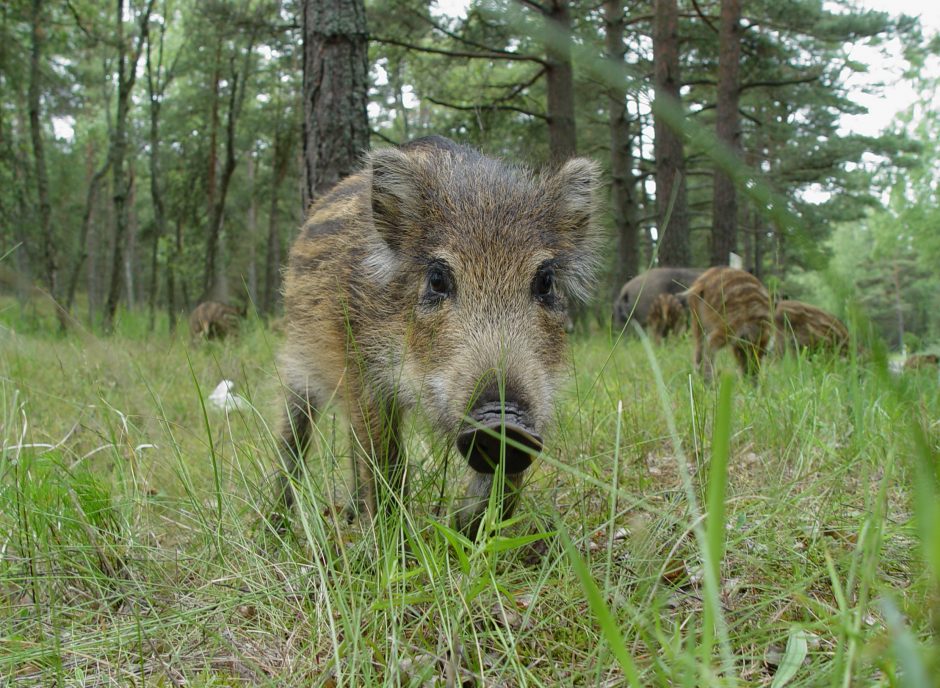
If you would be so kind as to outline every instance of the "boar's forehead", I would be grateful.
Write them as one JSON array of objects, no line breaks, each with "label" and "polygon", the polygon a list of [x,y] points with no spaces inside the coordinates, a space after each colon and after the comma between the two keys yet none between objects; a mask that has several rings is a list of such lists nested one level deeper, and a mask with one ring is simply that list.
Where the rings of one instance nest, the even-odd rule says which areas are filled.
[{"label": "boar's forehead", "polygon": [[439,244],[445,244],[458,251],[513,251],[523,247],[532,248],[533,242],[544,245],[551,240],[554,209],[541,192],[538,182],[529,174],[492,160],[483,159],[470,164],[455,165],[432,180],[427,197],[429,210],[441,240]]}]

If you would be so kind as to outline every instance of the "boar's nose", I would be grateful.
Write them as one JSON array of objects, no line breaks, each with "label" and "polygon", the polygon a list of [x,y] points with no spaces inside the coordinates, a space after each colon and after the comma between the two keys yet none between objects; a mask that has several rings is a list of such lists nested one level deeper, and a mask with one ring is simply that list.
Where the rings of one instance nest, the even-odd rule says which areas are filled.
[{"label": "boar's nose", "polygon": [[[506,474],[520,473],[529,467],[543,447],[542,438],[530,428],[526,415],[518,404],[510,402],[489,402],[477,407],[468,415],[474,427],[463,430],[458,436],[456,442],[458,449],[474,470],[480,473],[493,473],[503,457]],[[503,446],[502,437],[503,429],[507,441]]]}]

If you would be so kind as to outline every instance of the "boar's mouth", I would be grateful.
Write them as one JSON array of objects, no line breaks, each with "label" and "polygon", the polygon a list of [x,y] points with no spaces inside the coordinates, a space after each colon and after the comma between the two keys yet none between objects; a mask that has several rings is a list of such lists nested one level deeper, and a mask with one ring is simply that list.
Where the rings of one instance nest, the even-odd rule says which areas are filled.
[{"label": "boar's mouth", "polygon": [[[516,474],[526,470],[541,451],[543,445],[541,437],[529,428],[524,415],[517,405],[511,404],[488,403],[474,410],[469,417],[475,427],[462,430],[456,440],[457,448],[467,460],[471,468],[479,473],[494,473],[502,455],[504,460],[506,474]],[[504,448],[500,437],[504,428],[506,441]]]}]

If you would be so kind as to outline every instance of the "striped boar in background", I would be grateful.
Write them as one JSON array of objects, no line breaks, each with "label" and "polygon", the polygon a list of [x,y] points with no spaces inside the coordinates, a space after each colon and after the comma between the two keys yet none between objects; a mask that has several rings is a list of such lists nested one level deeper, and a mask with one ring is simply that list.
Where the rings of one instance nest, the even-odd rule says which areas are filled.
[{"label": "striped boar in background", "polygon": [[661,293],[653,300],[647,317],[645,329],[654,342],[661,343],[667,336],[680,334],[686,329],[688,313],[678,296],[668,293]]},{"label": "striped boar in background", "polygon": [[849,336],[847,328],[838,318],[824,310],[803,302],[792,300],[781,300],[776,304],[774,313],[775,331],[774,347],[776,352],[782,355],[789,351],[805,350],[810,351],[827,351],[844,355],[848,352]]},{"label": "striped boar in background", "polygon": [[914,354],[909,356],[905,359],[903,367],[905,371],[910,371],[937,368],[940,364],[940,357],[936,354]]},{"label": "striped boar in background", "polygon": [[745,271],[727,267],[713,267],[702,273],[685,294],[690,310],[694,341],[694,363],[706,379],[712,379],[715,353],[726,345],[730,345],[743,374],[752,378],[758,371],[772,336],[773,324],[768,291],[757,278]]},{"label": "striped boar in background", "polygon": [[[566,322],[570,301],[587,299],[593,284],[600,237],[594,222],[598,167],[587,159],[573,159],[540,177],[440,137],[431,137],[371,153],[363,170],[345,179],[311,206],[306,222],[291,249],[285,283],[287,337],[282,356],[282,372],[287,386],[286,415],[280,430],[284,474],[279,493],[286,507],[293,503],[303,459],[317,414],[329,400],[336,400],[349,420],[354,434],[353,472],[358,476],[358,504],[370,518],[405,498],[406,461],[402,439],[402,414],[419,404],[442,436],[456,447],[471,469],[468,489],[457,504],[456,524],[467,536],[476,536],[494,484],[502,487],[502,516],[512,513],[525,472],[542,449],[542,437],[553,417],[553,395],[566,367]],[[504,467],[505,481],[494,479],[498,464]]]}]

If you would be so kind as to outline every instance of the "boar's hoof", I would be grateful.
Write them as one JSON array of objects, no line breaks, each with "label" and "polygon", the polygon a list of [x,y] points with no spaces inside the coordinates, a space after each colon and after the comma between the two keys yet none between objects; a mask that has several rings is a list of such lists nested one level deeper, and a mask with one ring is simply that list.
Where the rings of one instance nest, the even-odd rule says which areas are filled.
[{"label": "boar's hoof", "polygon": [[[516,474],[526,470],[541,451],[543,446],[541,438],[528,428],[523,414],[519,407],[513,404],[488,403],[474,410],[470,416],[476,427],[464,430],[458,436],[456,442],[458,450],[467,460],[472,469],[480,473],[494,473],[504,450],[506,474]],[[507,441],[503,449],[501,440],[501,432],[504,427]]]}]

